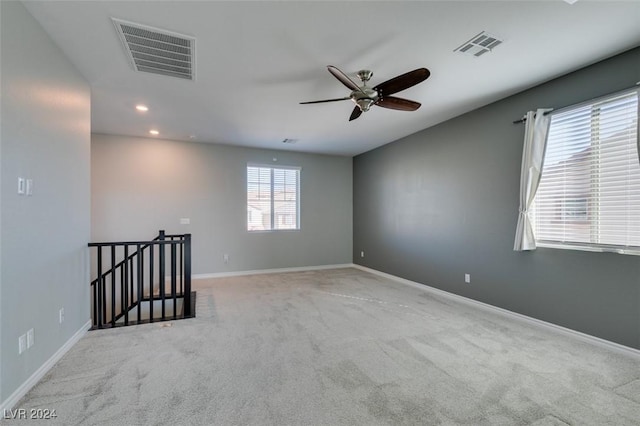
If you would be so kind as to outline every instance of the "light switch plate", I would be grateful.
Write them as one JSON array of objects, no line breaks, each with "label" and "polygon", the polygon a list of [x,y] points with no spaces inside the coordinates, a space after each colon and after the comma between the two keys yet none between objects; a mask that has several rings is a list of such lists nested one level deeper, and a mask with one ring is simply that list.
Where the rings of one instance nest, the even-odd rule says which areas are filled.
[{"label": "light switch plate", "polygon": [[33,346],[35,342],[34,330],[32,327],[27,333],[27,349]]},{"label": "light switch plate", "polygon": [[27,349],[27,345],[26,334],[24,334],[19,337],[19,354],[22,354]]}]

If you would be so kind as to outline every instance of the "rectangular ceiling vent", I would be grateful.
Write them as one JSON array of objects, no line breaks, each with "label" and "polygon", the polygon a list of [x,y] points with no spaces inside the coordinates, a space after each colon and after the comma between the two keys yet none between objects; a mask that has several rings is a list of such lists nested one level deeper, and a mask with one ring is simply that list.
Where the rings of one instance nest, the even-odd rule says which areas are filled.
[{"label": "rectangular ceiling vent", "polygon": [[479,57],[492,50],[504,41],[483,31],[458,47],[453,51]]},{"label": "rectangular ceiling vent", "polygon": [[195,38],[143,25],[112,18],[114,24],[125,49],[130,62],[136,71],[145,72],[191,80],[195,80]]}]

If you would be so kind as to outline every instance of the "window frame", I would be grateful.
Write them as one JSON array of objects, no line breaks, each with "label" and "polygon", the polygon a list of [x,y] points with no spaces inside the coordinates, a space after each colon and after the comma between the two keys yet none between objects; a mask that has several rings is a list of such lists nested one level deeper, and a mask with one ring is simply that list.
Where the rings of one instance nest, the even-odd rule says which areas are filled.
[{"label": "window frame", "polygon": [[[536,246],[541,247],[559,249],[574,250],[596,252],[606,252],[622,254],[640,255],[640,246],[626,246],[613,244],[564,241],[541,239],[536,236]],[[579,103],[551,112],[551,115],[567,112],[591,105],[601,104],[620,96],[629,95],[635,92],[636,96],[637,109],[636,128],[636,153],[639,168],[640,166],[640,87],[636,86],[615,92]],[[586,213],[584,219],[573,218],[578,221],[590,224],[593,228],[592,220],[598,220],[592,217],[593,213],[593,209],[587,200]],[[535,214],[530,214],[530,218],[535,236],[537,229]],[[544,175],[544,164],[541,173],[541,179]],[[590,188],[590,193],[595,190]],[[531,212],[534,213],[535,209],[534,207]]]},{"label": "window frame", "polygon": [[[300,196],[300,185],[302,168],[298,166],[281,165],[277,165],[258,163],[253,163],[249,162],[246,166],[245,171],[245,200],[247,211],[245,218],[245,231],[250,233],[292,232],[301,231],[301,226],[300,207],[301,203]],[[270,229],[259,229],[255,230],[249,229],[249,216],[248,212],[249,202],[249,181],[248,174],[249,168],[254,168],[269,169],[271,174],[270,181]],[[292,170],[296,171],[296,203],[295,214],[297,227],[293,228],[275,228],[276,220],[275,203],[280,200],[275,200],[274,193],[274,188],[275,184],[274,175],[274,170]]]}]

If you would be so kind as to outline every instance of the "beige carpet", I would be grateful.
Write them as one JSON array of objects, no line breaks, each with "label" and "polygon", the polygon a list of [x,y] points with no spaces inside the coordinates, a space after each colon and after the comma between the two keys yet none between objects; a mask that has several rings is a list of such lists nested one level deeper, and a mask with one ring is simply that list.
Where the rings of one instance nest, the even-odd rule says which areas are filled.
[{"label": "beige carpet", "polygon": [[[32,421],[36,424],[141,425],[368,425],[388,424],[461,425],[640,425],[640,360],[612,352],[532,325],[459,304],[427,292],[354,269],[263,275],[197,281],[197,319],[89,332],[15,408],[56,409],[55,422]],[[30,424],[22,419],[5,424]]]}]

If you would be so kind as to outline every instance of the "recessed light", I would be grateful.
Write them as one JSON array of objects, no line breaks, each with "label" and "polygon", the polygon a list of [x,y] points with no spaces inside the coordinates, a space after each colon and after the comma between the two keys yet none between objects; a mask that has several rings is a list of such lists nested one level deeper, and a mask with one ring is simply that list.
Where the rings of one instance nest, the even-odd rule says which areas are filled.
[{"label": "recessed light", "polygon": [[149,133],[155,136],[155,135],[159,135],[159,131],[154,129],[150,130],[149,129]]},{"label": "recessed light", "polygon": [[148,107],[145,105],[139,104],[141,105],[136,105],[136,110],[143,112],[144,112],[148,111]]}]

